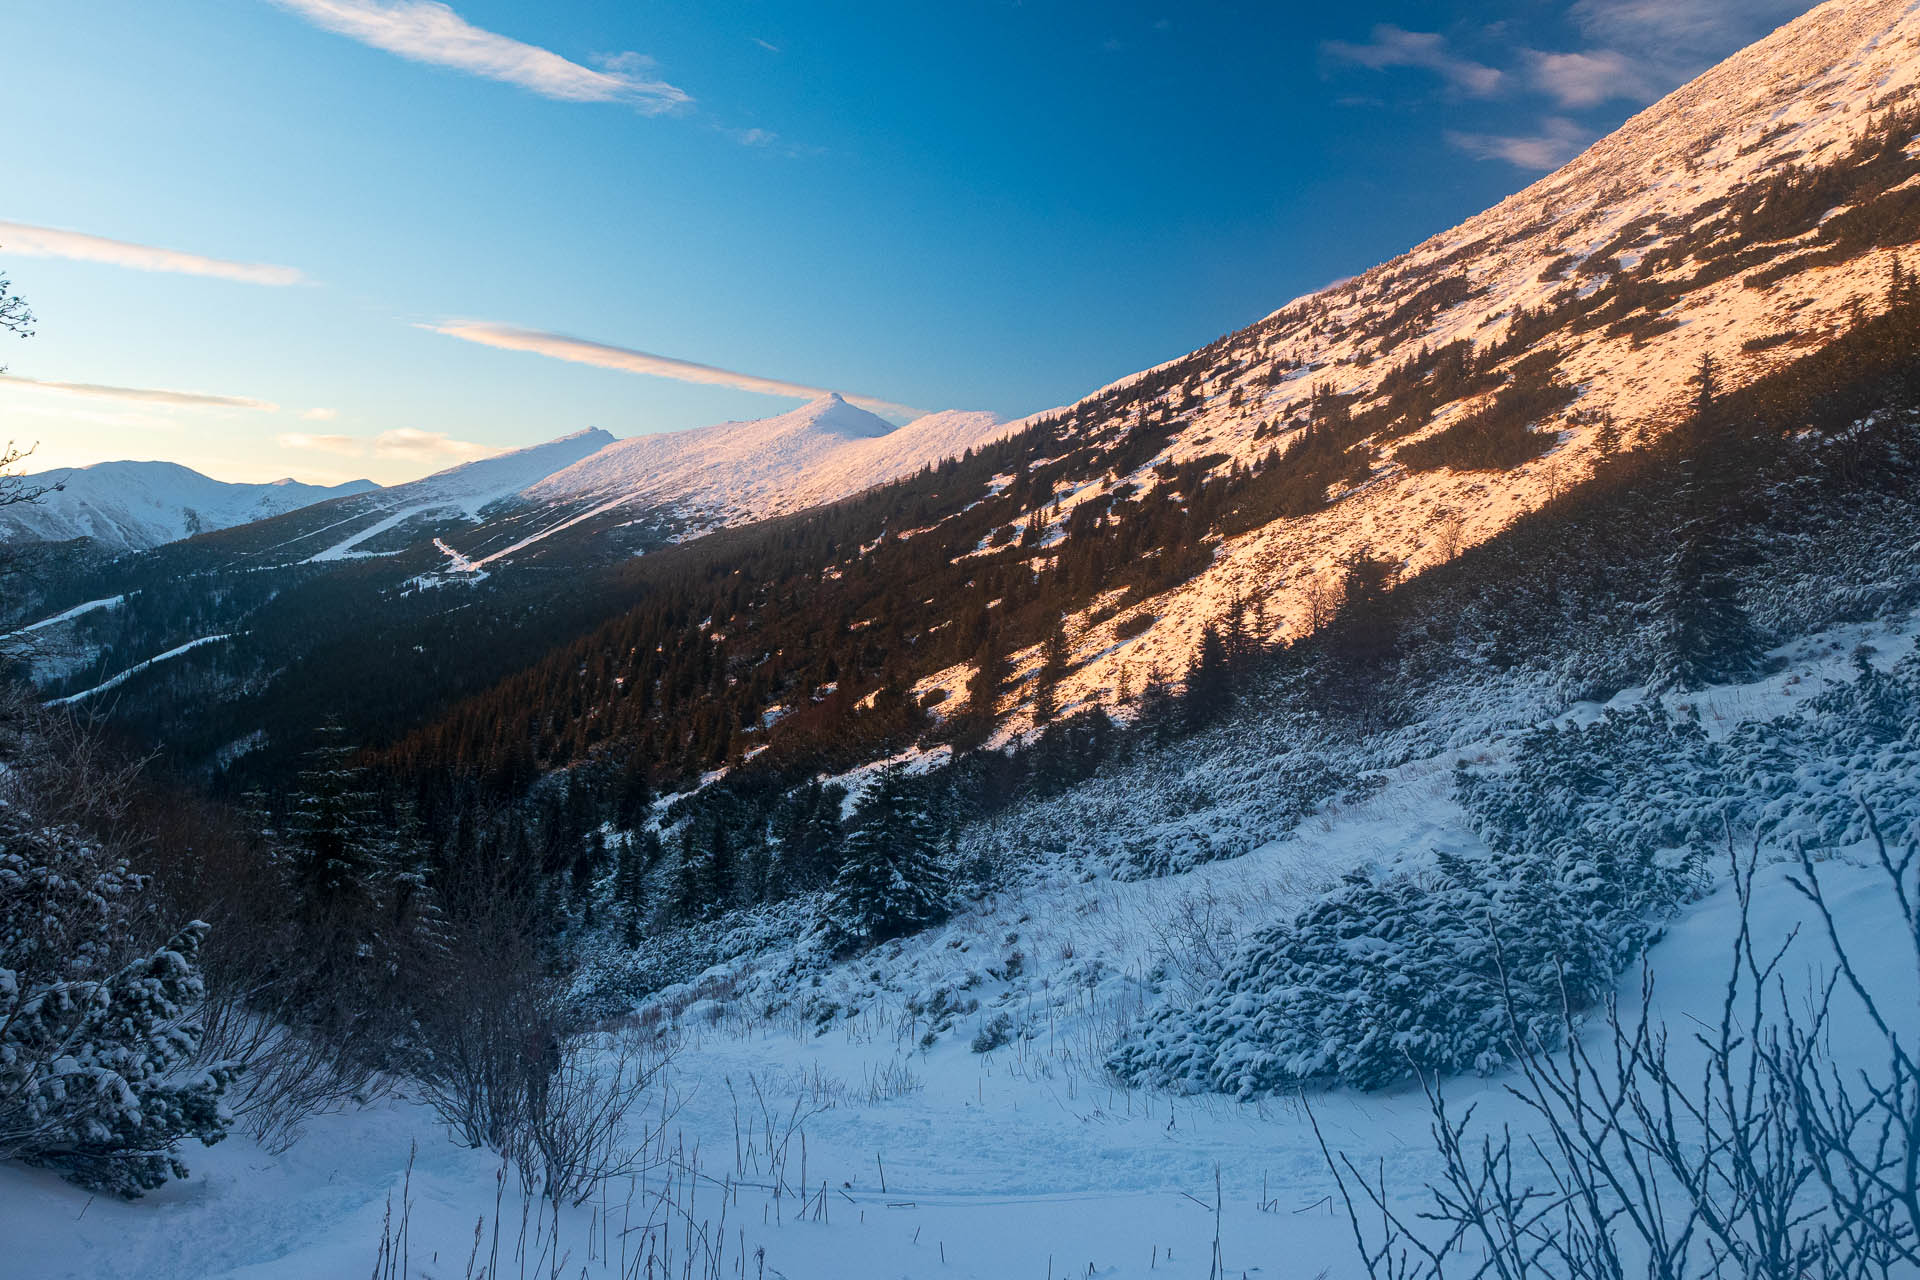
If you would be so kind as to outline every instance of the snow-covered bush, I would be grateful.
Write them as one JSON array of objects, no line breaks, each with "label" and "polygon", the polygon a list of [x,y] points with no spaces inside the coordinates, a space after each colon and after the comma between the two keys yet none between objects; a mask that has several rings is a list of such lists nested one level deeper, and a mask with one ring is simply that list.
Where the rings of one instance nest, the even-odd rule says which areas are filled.
[{"label": "snow-covered bush", "polygon": [[[1428,1280],[1461,1273],[1616,1280],[1633,1275],[1689,1280],[1736,1276],[1874,1280],[1920,1273],[1920,1153],[1913,1116],[1920,1113],[1920,1065],[1913,1053],[1911,1019],[1888,1011],[1912,1009],[1920,950],[1920,846],[1891,847],[1873,834],[1861,860],[1881,874],[1855,883],[1874,892],[1836,894],[1820,864],[1802,847],[1787,878],[1810,917],[1781,944],[1757,939],[1768,923],[1754,891],[1763,848],[1730,859],[1740,926],[1730,934],[1717,1017],[1688,1015],[1684,1028],[1660,1022],[1649,971],[1639,1000],[1607,1002],[1594,1035],[1570,1035],[1566,1053],[1520,1053],[1507,1089],[1528,1113],[1531,1136],[1522,1143],[1479,1121],[1434,1080],[1425,1083],[1439,1173],[1412,1202],[1388,1192],[1383,1165],[1333,1150],[1316,1121],[1313,1127],[1361,1249],[1363,1273],[1377,1280]],[[1833,976],[1801,985],[1787,976],[1803,964]],[[1893,963],[1883,969],[1868,952],[1890,949]],[[1877,929],[1858,913],[1871,901]]]},{"label": "snow-covered bush", "polygon": [[1563,998],[1577,1010],[1593,1005],[1659,930],[1662,919],[1701,885],[1701,868],[1714,851],[1762,832],[1779,847],[1837,848],[1866,838],[1864,798],[1891,840],[1920,839],[1920,658],[1883,671],[1861,657],[1856,679],[1827,688],[1794,714],[1745,723],[1715,742],[1692,711],[1649,707],[1528,733],[1505,768],[1460,771],[1455,790],[1489,849],[1482,857],[1441,856],[1376,877],[1358,874],[1295,918],[1257,934],[1211,986],[1188,1005],[1163,1005],[1116,1049],[1109,1064],[1126,1078],[1193,1091],[1216,1090],[1249,1097],[1328,1079],[1363,1088],[1382,1087],[1421,1071],[1483,1070],[1508,1058],[1516,1035],[1530,1043],[1548,1043],[1563,1030]]},{"label": "snow-covered bush", "polygon": [[200,1031],[193,1018],[203,989],[195,958],[208,926],[192,922],[155,950],[131,945],[143,913],[143,883],[120,859],[68,827],[35,825],[16,805],[0,803],[0,1157],[57,1169],[85,1187],[131,1197],[187,1173],[176,1152],[183,1138],[218,1141],[227,1127],[220,1098],[232,1074],[223,1066],[195,1066]]},{"label": "snow-covered bush", "polygon": [[1126,880],[1160,878],[1240,855],[1272,840],[1285,838],[1330,799],[1353,804],[1366,798],[1376,785],[1357,772],[1350,744],[1331,736],[1309,716],[1260,705],[1168,748],[1146,748],[1060,795],[1027,800],[960,832],[961,859],[1009,869],[1028,866],[1036,853],[1059,852],[1088,869]]},{"label": "snow-covered bush", "polygon": [[1011,1043],[1014,1035],[1014,1021],[1006,1011],[999,1011],[983,1022],[970,1043],[970,1051],[976,1054],[986,1054]]},{"label": "snow-covered bush", "polygon": [[1496,1065],[1514,1034],[1504,993],[1511,989],[1520,1034],[1533,1041],[1556,1033],[1562,986],[1577,1004],[1597,998],[1651,929],[1649,904],[1670,900],[1682,874],[1569,838],[1534,856],[1444,860],[1438,869],[1397,873],[1378,880],[1357,876],[1297,918],[1261,933],[1193,1009],[1165,1006],[1114,1052],[1109,1064],[1126,1078],[1193,1091],[1219,1090],[1247,1098],[1321,1080],[1374,1089],[1404,1079],[1416,1069],[1450,1072]]}]

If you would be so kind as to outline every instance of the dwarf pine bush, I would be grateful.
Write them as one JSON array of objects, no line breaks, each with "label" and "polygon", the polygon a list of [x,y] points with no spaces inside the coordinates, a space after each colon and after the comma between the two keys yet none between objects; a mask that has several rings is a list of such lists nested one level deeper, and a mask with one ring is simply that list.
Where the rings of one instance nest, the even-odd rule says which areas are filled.
[{"label": "dwarf pine bush", "polygon": [[1113,1051],[1108,1065],[1125,1079],[1193,1092],[1218,1091],[1246,1097],[1327,1082],[1377,1089],[1420,1074],[1488,1070],[1510,1059],[1516,1044],[1529,1049],[1552,1045],[1566,1031],[1566,1012],[1596,1005],[1679,906],[1706,885],[1704,868],[1715,850],[1763,830],[1776,844],[1838,848],[1866,839],[1863,799],[1892,840],[1920,839],[1920,658],[1881,671],[1861,656],[1855,677],[1816,694],[1797,713],[1741,725],[1716,742],[1692,711],[1651,706],[1527,734],[1505,767],[1460,770],[1455,792],[1488,849],[1478,856],[1445,855],[1376,875],[1357,873],[1295,917],[1258,933],[1196,1001],[1152,1011]]}]

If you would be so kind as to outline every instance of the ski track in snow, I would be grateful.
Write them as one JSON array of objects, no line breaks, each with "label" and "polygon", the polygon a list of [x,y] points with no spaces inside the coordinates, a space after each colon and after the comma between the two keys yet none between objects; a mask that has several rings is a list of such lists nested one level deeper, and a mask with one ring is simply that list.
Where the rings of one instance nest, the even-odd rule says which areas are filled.
[{"label": "ski track in snow", "polygon": [[488,565],[510,556],[555,534],[628,504],[628,499],[623,496],[600,504],[576,516],[566,519],[503,548],[475,560],[452,548],[439,539],[435,539],[436,546],[449,557],[448,573],[472,573],[482,570]]}]

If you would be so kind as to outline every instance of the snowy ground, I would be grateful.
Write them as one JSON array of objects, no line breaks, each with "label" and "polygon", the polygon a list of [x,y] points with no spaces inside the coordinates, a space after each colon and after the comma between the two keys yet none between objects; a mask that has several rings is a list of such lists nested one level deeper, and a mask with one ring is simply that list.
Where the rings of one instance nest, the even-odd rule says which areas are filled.
[{"label": "snowy ground", "polygon": [[[671,1275],[682,1275],[693,1222],[721,1252],[692,1274],[762,1275],[793,1278],[1207,1276],[1216,1233],[1229,1276],[1358,1275],[1350,1227],[1300,1103],[1175,1096],[1116,1087],[1099,1065],[1122,1025],[1140,1008],[1152,964],[1193,962],[1281,913],[1349,865],[1476,843],[1449,795],[1451,763],[1462,754],[1498,759],[1504,743],[1492,737],[1396,769],[1387,788],[1361,804],[1314,818],[1291,839],[1157,881],[1049,878],[824,975],[819,990],[852,1011],[817,1027],[796,1013],[758,1017],[774,962],[732,965],[661,998],[685,1037],[666,1092],[677,1109],[654,1147],[676,1154],[670,1166],[606,1188],[596,1201],[542,1222],[491,1154],[457,1147],[425,1107],[402,1098],[315,1120],[289,1152],[274,1156],[241,1137],[187,1155],[193,1176],[132,1204],[90,1197],[47,1173],[0,1168],[0,1230],[11,1276],[306,1277],[368,1274],[388,1215],[407,1207],[407,1275],[464,1276],[479,1226],[482,1264],[500,1239],[498,1275],[643,1275],[646,1250],[674,1250]],[[1411,1200],[1435,1170],[1425,1097],[1409,1090],[1376,1094],[1326,1092],[1307,1099],[1330,1145],[1364,1160]],[[1915,622],[1843,627],[1792,647],[1787,667],[1763,681],[1699,697],[1707,724],[1778,714],[1846,669],[1856,644],[1871,643],[1887,664],[1912,651]],[[1682,1028],[1717,1011],[1736,911],[1725,888],[1690,908],[1652,954],[1661,1017]],[[1898,926],[1879,875],[1845,856],[1823,870],[1851,934],[1867,940]],[[1762,871],[1756,895],[1761,940],[1783,938],[1807,913],[1777,865]],[[1451,1096],[1480,1104],[1486,1124],[1527,1120],[1498,1078],[1451,1081]],[[1911,981],[1912,957],[1884,946],[1862,951],[1878,982]],[[971,1051],[974,1032],[1004,1011],[1021,1033],[989,1054]],[[1822,949],[1804,936],[1796,946],[1801,968],[1822,966]]]},{"label": "snowy ground", "polygon": [[[1229,1275],[1357,1275],[1351,1236],[1312,1132],[1297,1104],[1243,1104],[1110,1091],[1063,1071],[1042,1044],[977,1057],[955,1042],[921,1056],[876,1027],[810,1039],[775,1030],[702,1032],[683,1052],[674,1089],[685,1097],[669,1147],[684,1142],[704,1173],[691,1205],[698,1221],[727,1224],[722,1274],[760,1275],[755,1250],[765,1248],[766,1275],[829,1280],[845,1277],[1205,1276],[1215,1235],[1215,1175],[1223,1192],[1218,1235]],[[481,1221],[484,1260],[501,1219],[503,1275],[553,1275],[550,1227],[528,1227],[512,1177],[496,1211],[496,1159],[451,1144],[422,1107],[400,1100],[314,1122],[304,1139],[278,1158],[239,1138],[190,1156],[194,1176],[132,1204],[90,1197],[47,1173],[0,1171],[0,1239],[8,1240],[9,1274],[25,1277],[338,1277],[370,1271],[386,1214],[400,1205],[410,1144],[419,1144],[409,1188],[411,1275],[462,1276]],[[1325,1094],[1310,1101],[1330,1144],[1380,1163],[1391,1186],[1412,1195],[1432,1172],[1425,1099],[1405,1091],[1382,1095]],[[1666,1018],[1714,1009],[1736,911],[1724,891],[1696,907],[1656,951],[1661,1010]],[[635,1241],[663,1187],[659,1174],[560,1216],[562,1275],[621,1275],[620,1232]],[[803,1114],[812,1205],[788,1193],[777,1207],[767,1190],[767,1159],[756,1081],[781,1135],[796,1100]],[[1846,916],[1864,938],[1896,925],[1880,881],[1863,867],[1831,863],[1827,877]],[[1804,916],[1777,869],[1763,876],[1758,895],[1762,940],[1780,938]],[[1449,1087],[1456,1100],[1480,1103],[1488,1124],[1524,1118],[1497,1080],[1460,1079]],[[910,1073],[908,1092],[870,1099],[869,1083]],[[1887,947],[1866,957],[1891,981],[1904,959]],[[799,1182],[799,1152],[788,1151],[787,1181]]]}]

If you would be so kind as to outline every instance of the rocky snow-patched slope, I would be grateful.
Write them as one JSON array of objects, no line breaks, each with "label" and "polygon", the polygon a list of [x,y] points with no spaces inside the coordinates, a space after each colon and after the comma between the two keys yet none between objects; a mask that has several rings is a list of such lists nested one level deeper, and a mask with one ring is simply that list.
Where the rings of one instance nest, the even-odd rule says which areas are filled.
[{"label": "rocky snow-patched slope", "polygon": [[[1400,455],[1482,407],[1499,380],[1374,436],[1371,472],[1318,511],[1222,539],[1209,569],[1175,590],[1094,624],[1069,618],[1076,669],[1061,688],[1061,703],[1114,702],[1126,671],[1135,689],[1150,670],[1178,678],[1202,632],[1235,599],[1261,599],[1271,636],[1307,630],[1315,586],[1330,583],[1342,559],[1363,545],[1415,574],[1487,538],[1592,472],[1601,420],[1611,419],[1629,447],[1647,444],[1679,420],[1702,354],[1715,358],[1723,387],[1739,386],[1833,338],[1857,307],[1877,309],[1896,258],[1920,239],[1920,136],[1900,136],[1864,160],[1862,142],[1912,122],[1920,71],[1920,7],[1911,0],[1832,0],[1670,94],[1558,171],[1463,224],[1352,280],[1304,298],[1196,353],[1106,387],[1065,412],[1070,440],[1117,439],[1136,421],[1176,422],[1167,446],[1140,468],[1062,487],[1052,498],[1063,507],[1131,485],[1139,492],[1166,482],[1155,469],[1203,458],[1214,475],[1286,448],[1306,422],[1316,387],[1348,400],[1355,415],[1386,404],[1389,373],[1420,383],[1420,353],[1463,341],[1507,371],[1531,353],[1551,350],[1560,381],[1578,393],[1563,409],[1532,424],[1553,448],[1513,469],[1409,468]],[[963,687],[964,666],[923,681],[919,692]],[[1039,656],[1031,649],[1016,661],[1031,670]],[[1135,614],[1158,618],[1141,632]]]}]

